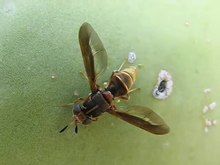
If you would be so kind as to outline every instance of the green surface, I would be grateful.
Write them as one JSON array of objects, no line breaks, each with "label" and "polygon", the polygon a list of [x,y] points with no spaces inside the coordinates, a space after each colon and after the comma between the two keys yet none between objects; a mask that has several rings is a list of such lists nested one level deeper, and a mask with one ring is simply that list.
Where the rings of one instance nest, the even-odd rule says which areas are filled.
[{"label": "green surface", "polygon": [[[85,165],[89,164],[100,165],[138,165],[142,164],[157,165],[190,165],[194,164],[205,165],[218,165],[220,161],[219,125],[210,128],[209,132],[205,134],[201,111],[203,106],[214,101],[220,103],[218,93],[220,89],[219,83],[220,21],[219,1],[197,0],[193,1],[183,0],[161,0],[157,1],[147,0],[126,1],[80,0],[51,1],[39,0],[4,0],[0,4],[0,154],[0,164],[6,165],[21,164],[30,164]],[[101,80],[107,80],[113,70],[117,68],[125,56],[131,51],[136,52],[138,58],[135,64],[142,63],[143,67],[139,72],[135,87],[141,87],[142,91],[132,94],[130,102],[119,103],[119,106],[137,104],[150,107],[163,117],[172,130],[168,135],[157,136],[143,131],[107,114],[103,115],[97,122],[87,127],[80,126],[78,135],[73,134],[73,126],[61,135],[57,132],[71,120],[71,110],[60,108],[61,104],[68,103],[76,98],[73,94],[74,90],[78,89],[80,96],[87,96],[89,92],[89,85],[79,76],[78,71],[84,70],[78,40],[78,30],[81,24],[85,21],[89,22],[97,32],[102,40],[108,53],[109,66]],[[174,83],[174,90],[172,94],[167,100],[161,101],[153,99],[151,93],[156,82],[158,72],[162,69],[166,69],[173,75]],[[216,110],[205,115],[206,118],[220,119],[219,106]],[[212,88],[212,92],[204,95],[203,90],[208,87]],[[50,78],[54,75],[55,79]]]}]

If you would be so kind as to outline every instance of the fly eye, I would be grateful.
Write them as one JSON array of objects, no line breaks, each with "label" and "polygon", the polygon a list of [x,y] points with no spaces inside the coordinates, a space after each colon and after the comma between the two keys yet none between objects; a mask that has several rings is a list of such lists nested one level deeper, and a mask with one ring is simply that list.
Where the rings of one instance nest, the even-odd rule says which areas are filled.
[{"label": "fly eye", "polygon": [[79,104],[78,104],[74,106],[72,110],[73,114],[79,114],[77,113],[81,112],[81,108]]}]

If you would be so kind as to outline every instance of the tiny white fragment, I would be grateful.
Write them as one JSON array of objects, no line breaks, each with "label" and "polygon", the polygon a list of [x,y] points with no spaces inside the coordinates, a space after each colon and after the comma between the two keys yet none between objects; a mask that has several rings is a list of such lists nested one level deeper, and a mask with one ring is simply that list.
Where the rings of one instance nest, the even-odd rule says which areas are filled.
[{"label": "tiny white fragment", "polygon": [[204,132],[207,133],[208,133],[209,130],[208,127],[204,127]]},{"label": "tiny white fragment", "polygon": [[104,88],[107,88],[108,84],[108,82],[104,82],[103,84]]},{"label": "tiny white fragment", "polygon": [[185,26],[189,26],[189,22],[187,22],[189,21],[185,22]]},{"label": "tiny white fragment", "polygon": [[5,13],[11,14],[15,14],[16,10],[16,6],[14,2],[10,0],[5,0],[4,4],[3,2],[3,7],[2,8]]},{"label": "tiny white fragment", "polygon": [[157,84],[156,84],[152,94],[153,94],[154,97],[158,99],[164,99],[168,97],[171,93],[173,88],[173,82],[171,74],[167,71],[165,70],[161,70],[158,76]]},{"label": "tiny white fragment", "polygon": [[120,99],[119,99],[115,102],[120,103]]},{"label": "tiny white fragment", "polygon": [[75,89],[73,94],[75,95],[73,96],[79,96],[79,91],[76,89]]},{"label": "tiny white fragment", "polygon": [[211,91],[211,89],[210,88],[206,88],[205,90],[204,88],[204,93],[210,93]]},{"label": "tiny white fragment", "polygon": [[128,57],[128,61],[129,63],[133,63],[136,59],[136,54],[133,52],[129,52]]},{"label": "tiny white fragment", "polygon": [[205,125],[208,127],[212,126],[212,120],[209,119],[205,119]]},{"label": "tiny white fragment", "polygon": [[203,113],[207,113],[209,111],[208,106],[204,106],[203,110],[202,111]]},{"label": "tiny white fragment", "polygon": [[137,67],[140,68],[144,65],[141,64],[138,64]]},{"label": "tiny white fragment", "polygon": [[213,102],[210,104],[209,105],[210,110],[214,110],[216,108],[217,104],[216,102]]},{"label": "tiny white fragment", "polygon": [[55,79],[55,76],[53,75],[50,77],[53,79]]},{"label": "tiny white fragment", "polygon": [[217,120],[213,119],[215,120],[212,120],[212,125],[216,125],[217,124]]}]

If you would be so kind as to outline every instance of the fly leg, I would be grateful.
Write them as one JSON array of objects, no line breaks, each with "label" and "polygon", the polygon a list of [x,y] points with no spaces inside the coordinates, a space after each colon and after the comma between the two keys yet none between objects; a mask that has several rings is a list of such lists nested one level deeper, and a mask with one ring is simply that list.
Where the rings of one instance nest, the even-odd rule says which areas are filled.
[{"label": "fly leg", "polygon": [[61,105],[62,107],[66,107],[69,108],[74,106],[72,105],[75,105],[77,103],[81,103],[86,100],[84,99],[86,98],[82,98],[80,97],[76,99],[71,103]]},{"label": "fly leg", "polygon": [[88,82],[89,80],[86,74],[82,71],[80,71],[79,74],[80,74],[82,78],[86,79]]},{"label": "fly leg", "polygon": [[120,66],[117,71],[120,71],[122,69],[124,65],[127,61],[127,59],[125,59]]},{"label": "fly leg", "polygon": [[128,94],[129,94],[135,91],[140,90],[140,88],[134,88],[130,90],[129,89]]},{"label": "fly leg", "polygon": [[124,100],[129,100],[130,98],[129,94],[134,92],[135,91],[140,90],[140,88],[134,88],[130,90],[129,90],[127,94],[122,96],[117,97]]}]

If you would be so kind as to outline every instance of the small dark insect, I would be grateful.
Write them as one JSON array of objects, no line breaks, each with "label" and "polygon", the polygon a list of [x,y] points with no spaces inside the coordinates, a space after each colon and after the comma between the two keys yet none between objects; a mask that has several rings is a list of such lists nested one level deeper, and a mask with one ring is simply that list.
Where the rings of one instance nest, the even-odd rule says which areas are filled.
[{"label": "small dark insect", "polygon": [[158,91],[162,93],[163,92],[165,91],[167,82],[166,80],[162,80],[159,85],[158,90]]},{"label": "small dark insect", "polygon": [[[125,62],[123,62],[119,69],[112,72],[107,87],[102,90],[96,82],[99,75],[104,72],[107,66],[107,54],[105,49],[100,39],[95,31],[89,23],[83,23],[79,31],[79,41],[86,73],[87,75],[83,74],[89,82],[91,92],[88,97],[84,98],[80,98],[75,102],[79,102],[72,107],[73,115],[73,122],[71,122],[76,124],[75,130],[76,134],[78,131],[77,124],[80,123],[86,125],[90,124],[98,119],[98,118],[102,113],[106,112],[123,120],[137,127],[141,128],[154,134],[165,134],[169,132],[169,128],[162,118],[149,108],[141,106],[132,106],[124,110],[118,110],[116,106],[112,103],[115,98],[125,99],[129,98],[128,94],[137,89],[131,89],[136,79],[136,67],[133,66],[123,69],[122,68]],[[68,126],[67,124],[60,132],[63,132]],[[163,90],[164,87],[161,84]]]}]

